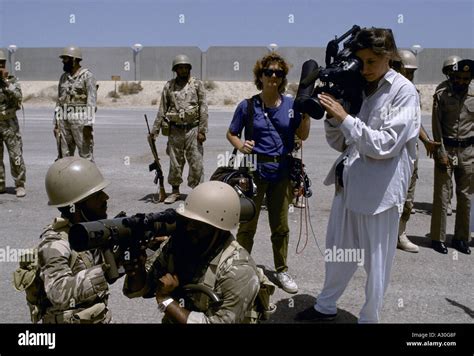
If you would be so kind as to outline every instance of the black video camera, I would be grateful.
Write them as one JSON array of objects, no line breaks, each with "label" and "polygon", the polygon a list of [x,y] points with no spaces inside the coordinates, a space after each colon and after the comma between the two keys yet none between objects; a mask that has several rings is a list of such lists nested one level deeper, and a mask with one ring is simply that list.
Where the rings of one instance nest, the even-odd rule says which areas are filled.
[{"label": "black video camera", "polygon": [[[303,64],[300,82],[293,107],[295,111],[309,114],[314,119],[319,120],[324,116],[325,110],[319,101],[317,95],[323,92],[333,95],[337,99],[342,99],[346,105],[349,105],[349,114],[358,114],[362,103],[362,92],[364,80],[360,72],[363,64],[350,50],[350,46],[357,34],[361,30],[359,26],[354,25],[350,30],[345,33],[339,38],[332,40],[327,44],[325,60],[326,68],[320,67],[315,60],[308,60]],[[343,49],[339,52],[339,43],[348,37],[350,38],[343,43]],[[323,84],[315,88],[314,86],[317,79]]]}]

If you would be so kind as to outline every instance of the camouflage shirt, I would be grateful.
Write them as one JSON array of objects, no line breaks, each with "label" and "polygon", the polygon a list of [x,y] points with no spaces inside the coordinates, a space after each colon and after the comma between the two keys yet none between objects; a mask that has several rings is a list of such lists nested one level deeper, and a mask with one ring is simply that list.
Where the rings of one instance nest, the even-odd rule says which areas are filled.
[{"label": "camouflage shirt", "polygon": [[208,129],[208,109],[206,99],[206,92],[204,87],[202,81],[198,80],[191,76],[189,80],[184,86],[180,86],[176,83],[176,79],[172,79],[166,83],[163,89],[158,113],[153,128],[153,132],[158,133],[161,127],[161,123],[165,117],[171,122],[185,124],[193,123],[199,120],[199,132],[206,134]]},{"label": "camouflage shirt", "polygon": [[71,225],[67,219],[56,218],[51,225],[46,228],[42,235],[42,240],[38,248],[38,255],[41,271],[40,275],[43,281],[46,294],[52,305],[46,312],[56,314],[67,310],[87,308],[97,303],[107,303],[108,293],[108,287],[102,267],[100,253],[96,250],[93,254],[89,251],[79,253],[72,267],[69,266],[72,253],[67,237]]},{"label": "camouflage shirt", "polygon": [[[184,293],[180,287],[173,293],[172,297],[185,308],[191,311],[186,323],[201,323],[205,324],[224,323],[244,323],[253,306],[260,287],[260,283],[255,263],[247,251],[235,241],[230,233],[222,248],[208,264],[196,270],[192,283],[205,286],[213,290],[221,300],[222,304],[215,308],[209,307],[209,298],[203,293]],[[169,242],[162,248],[148,271],[146,286],[140,291],[132,293],[128,290],[126,277],[123,291],[125,295],[131,298],[141,296],[147,298],[152,297],[156,294],[157,279],[166,272],[175,273],[174,257],[171,251],[172,237]]]},{"label": "camouflage shirt", "polygon": [[95,119],[95,114],[97,102],[97,91],[96,80],[91,72],[85,68],[81,68],[73,75],[66,72],[61,75],[58,87],[58,98],[56,111],[61,110],[62,117],[69,119],[84,120],[84,125],[92,125]]},{"label": "camouflage shirt", "polygon": [[446,153],[443,141],[443,137],[456,140],[464,140],[473,136],[474,128],[474,84],[470,84],[467,94],[461,97],[453,92],[452,87],[449,82],[443,85],[444,81],[438,87],[433,97],[432,124],[432,128],[434,140],[442,143],[439,152],[443,157]]},{"label": "camouflage shirt", "polygon": [[15,117],[16,111],[20,109],[21,105],[22,98],[22,94],[20,85],[16,77],[12,76],[8,76],[7,80],[0,80],[0,120],[6,120]]}]

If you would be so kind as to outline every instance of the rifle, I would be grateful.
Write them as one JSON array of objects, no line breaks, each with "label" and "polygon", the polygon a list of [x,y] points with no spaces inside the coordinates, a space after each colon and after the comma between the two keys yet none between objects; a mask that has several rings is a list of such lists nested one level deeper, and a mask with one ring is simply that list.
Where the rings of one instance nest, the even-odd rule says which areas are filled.
[{"label": "rifle", "polygon": [[56,140],[57,149],[58,155],[56,159],[54,160],[56,161],[63,158],[63,156],[61,146],[61,138],[62,140],[59,124],[58,112],[56,110],[55,112],[55,120],[56,124],[55,126],[54,133]]},{"label": "rifle", "polygon": [[[166,198],[166,194],[164,186],[164,178],[157,151],[154,139],[152,137],[148,121],[146,114],[144,115],[148,131],[147,140],[151,150],[154,158],[154,162],[149,165],[149,170],[150,172],[154,170],[155,172],[154,184],[157,184],[159,180],[159,202],[163,202]],[[157,202],[153,197],[153,202],[157,203]]]}]

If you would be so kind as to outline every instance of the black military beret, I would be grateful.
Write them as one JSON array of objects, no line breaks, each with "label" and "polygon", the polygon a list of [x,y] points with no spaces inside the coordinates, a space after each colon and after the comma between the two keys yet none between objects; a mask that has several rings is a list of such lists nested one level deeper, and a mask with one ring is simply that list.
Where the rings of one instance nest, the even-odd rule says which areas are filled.
[{"label": "black military beret", "polygon": [[453,66],[453,71],[456,72],[469,72],[472,74],[474,71],[474,61],[469,59],[463,59],[463,60],[456,62],[458,63]]}]

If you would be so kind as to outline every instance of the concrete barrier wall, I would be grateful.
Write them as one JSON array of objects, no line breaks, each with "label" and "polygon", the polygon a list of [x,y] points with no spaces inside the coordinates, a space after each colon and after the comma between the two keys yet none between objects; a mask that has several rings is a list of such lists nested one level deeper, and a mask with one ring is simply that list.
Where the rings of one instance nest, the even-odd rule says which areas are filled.
[{"label": "concrete barrier wall", "polygon": [[[252,71],[256,60],[268,52],[267,47],[210,47],[205,53],[196,47],[146,47],[139,53],[135,55],[131,48],[123,47],[111,47],[109,48],[82,48],[84,58],[82,64],[93,72],[98,80],[111,80],[111,75],[119,75],[123,81],[142,80],[167,80],[172,77],[171,64],[175,55],[182,53],[189,55],[193,65],[193,75],[204,80],[225,81],[253,81]],[[61,52],[62,48],[19,48],[16,53],[7,56],[13,63],[16,70],[10,71],[23,80],[58,80],[62,72],[62,63],[58,57]],[[474,49],[425,49],[418,56],[419,68],[415,76],[415,82],[421,84],[438,83],[445,79],[440,69],[444,60],[449,55],[456,54],[464,58],[474,59]],[[311,47],[284,47],[277,49],[292,66],[288,78],[290,82],[298,82],[303,62],[311,58],[316,60],[320,65],[324,67],[325,48]]]}]

